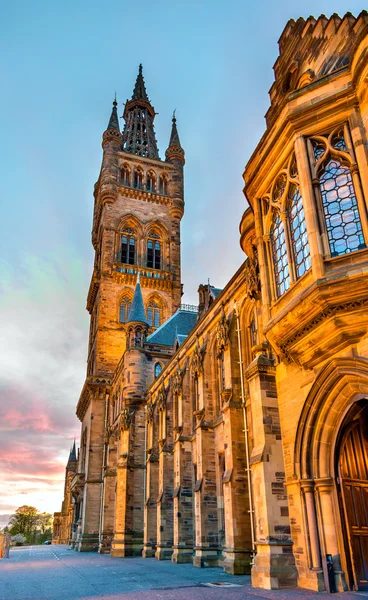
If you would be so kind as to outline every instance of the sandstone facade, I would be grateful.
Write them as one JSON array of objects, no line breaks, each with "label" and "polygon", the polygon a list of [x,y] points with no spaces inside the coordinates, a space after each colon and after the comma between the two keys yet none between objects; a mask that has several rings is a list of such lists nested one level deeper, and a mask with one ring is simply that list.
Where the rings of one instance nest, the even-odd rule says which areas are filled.
[{"label": "sandstone facade", "polygon": [[244,192],[249,205],[240,223],[241,245],[248,258],[222,291],[207,285],[200,286],[199,312],[181,305],[180,222],[184,209],[183,186],[184,155],[174,121],[165,161],[159,161],[153,129],[154,111],[148,99],[140,69],[132,99],[125,105],[125,131],[120,134],[115,103],[107,131],[103,134],[103,159],[100,177],[95,189],[95,210],[92,236],[96,257],[87,306],[92,315],[87,378],[76,410],[82,425],[80,460],[67,492],[73,500],[73,524],[68,537],[79,551],[95,549],[119,556],[143,555],[206,567],[221,564],[229,574],[251,573],[254,586],[268,588],[299,586],[317,590],[364,589],[368,582],[368,311],[368,146],[368,15],[364,11],[356,18],[351,15],[290,20],[281,36],[266,131],[244,170]]}]

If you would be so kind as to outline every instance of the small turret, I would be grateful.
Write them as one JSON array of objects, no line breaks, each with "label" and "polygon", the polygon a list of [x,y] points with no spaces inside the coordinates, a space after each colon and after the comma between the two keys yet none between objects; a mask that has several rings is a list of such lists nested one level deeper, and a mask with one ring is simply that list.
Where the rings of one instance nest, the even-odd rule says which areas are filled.
[{"label": "small turret", "polygon": [[176,123],[175,110],[174,112],[172,122],[172,127],[169,145],[165,153],[166,161],[174,166],[175,170],[172,176],[171,185],[171,190],[175,200],[172,207],[175,212],[172,216],[176,216],[180,219],[183,215],[184,209],[184,184],[183,169],[185,162],[185,152],[181,145]]},{"label": "small turret", "polygon": [[140,273],[138,273],[136,286],[135,288],[133,300],[129,312],[127,322],[127,328],[128,332],[127,337],[127,346],[130,348],[142,347],[145,341],[147,332],[149,325],[145,312],[140,282]]}]

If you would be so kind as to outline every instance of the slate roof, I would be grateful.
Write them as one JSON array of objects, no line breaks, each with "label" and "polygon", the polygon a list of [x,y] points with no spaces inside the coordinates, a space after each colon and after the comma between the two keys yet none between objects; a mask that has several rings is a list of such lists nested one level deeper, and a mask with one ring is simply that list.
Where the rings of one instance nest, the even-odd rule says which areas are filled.
[{"label": "slate roof", "polygon": [[153,333],[148,338],[145,342],[173,347],[177,338],[180,345],[197,323],[197,312],[179,309],[164,323]]},{"label": "slate roof", "polygon": [[215,299],[219,296],[222,291],[223,290],[219,288],[215,288],[215,287],[210,285],[210,292],[214,299]]}]

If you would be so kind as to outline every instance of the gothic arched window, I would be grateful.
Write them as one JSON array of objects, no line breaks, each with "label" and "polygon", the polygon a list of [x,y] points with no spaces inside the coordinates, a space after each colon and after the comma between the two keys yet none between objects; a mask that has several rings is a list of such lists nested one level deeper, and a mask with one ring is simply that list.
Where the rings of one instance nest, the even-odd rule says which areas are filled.
[{"label": "gothic arched window", "polygon": [[310,254],[305,219],[302,199],[298,185],[292,184],[289,189],[289,197],[288,216],[290,227],[294,265],[295,265],[296,278],[299,278],[311,267]]},{"label": "gothic arched window", "polygon": [[153,232],[147,242],[147,267],[150,268],[157,269],[157,270],[161,269],[161,243],[158,238],[159,236]]},{"label": "gothic arched window", "polygon": [[270,237],[271,241],[273,258],[274,270],[277,296],[281,296],[290,286],[290,277],[284,225],[279,211],[275,211],[270,233]]},{"label": "gothic arched window", "polygon": [[339,256],[365,248],[365,245],[360,217],[353,183],[350,168],[343,165],[336,157],[331,157],[325,166],[319,178],[320,189],[327,232],[331,255],[333,257]]},{"label": "gothic arched window", "polygon": [[147,313],[148,323],[152,326],[156,328],[160,327],[161,321],[161,311],[159,306],[155,301],[151,301],[148,306],[147,309]]},{"label": "gothic arched window", "polygon": [[156,190],[156,180],[153,171],[149,171],[147,174],[146,187],[147,192],[153,192],[153,194]]},{"label": "gothic arched window", "polygon": [[135,263],[135,238],[134,233],[132,229],[127,228],[122,235],[121,248],[121,262],[125,264],[129,264],[134,265]]},{"label": "gothic arched window", "polygon": [[136,189],[143,189],[143,171],[139,168],[138,168],[134,171],[133,186]]},{"label": "gothic arched window", "polygon": [[131,304],[131,300],[126,297],[121,300],[119,310],[119,321],[122,323],[126,323],[128,319],[129,312]]},{"label": "gothic arched window", "polygon": [[155,380],[161,373],[163,368],[162,367],[161,363],[156,363],[154,368],[154,372]]},{"label": "gothic arched window", "polygon": [[130,171],[128,166],[124,164],[121,170],[121,181],[122,185],[127,186],[125,187],[130,187]]},{"label": "gothic arched window", "polygon": [[159,193],[163,195],[167,195],[167,178],[165,175],[161,175],[159,181]]}]

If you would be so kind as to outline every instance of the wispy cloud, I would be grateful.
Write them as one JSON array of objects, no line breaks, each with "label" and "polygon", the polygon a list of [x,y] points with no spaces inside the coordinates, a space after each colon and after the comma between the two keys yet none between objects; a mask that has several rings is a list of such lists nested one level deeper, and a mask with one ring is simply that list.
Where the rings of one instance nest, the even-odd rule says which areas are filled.
[{"label": "wispy cloud", "polygon": [[61,501],[65,464],[72,439],[79,433],[79,424],[75,415],[75,407],[85,374],[85,357],[88,323],[84,308],[88,277],[87,269],[73,247],[56,247],[45,257],[26,256],[16,270],[7,263],[1,263],[0,282],[0,322],[1,338],[7,342],[0,347],[0,476],[2,483],[2,502],[0,512],[9,512],[10,505],[14,509],[22,503],[34,504],[41,510],[57,510]]}]

